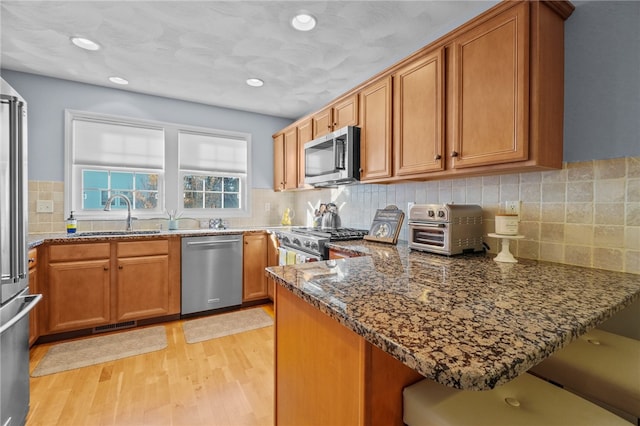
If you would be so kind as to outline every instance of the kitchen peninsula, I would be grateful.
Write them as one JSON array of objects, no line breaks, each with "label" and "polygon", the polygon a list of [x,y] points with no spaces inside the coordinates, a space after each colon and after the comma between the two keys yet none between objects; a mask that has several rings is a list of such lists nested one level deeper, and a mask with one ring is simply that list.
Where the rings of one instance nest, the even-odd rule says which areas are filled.
[{"label": "kitchen peninsula", "polygon": [[397,246],[368,242],[330,243],[330,247],[359,257],[282,267],[267,267],[268,274],[277,281],[276,292],[276,424],[293,424],[306,417],[330,423],[370,424],[402,424],[401,388],[424,377],[448,386],[472,390],[491,389],[518,376],[579,336],[602,322],[640,297],[640,276],[523,259],[516,264],[494,263],[492,255],[477,254],[448,257],[411,251],[404,243]]}]

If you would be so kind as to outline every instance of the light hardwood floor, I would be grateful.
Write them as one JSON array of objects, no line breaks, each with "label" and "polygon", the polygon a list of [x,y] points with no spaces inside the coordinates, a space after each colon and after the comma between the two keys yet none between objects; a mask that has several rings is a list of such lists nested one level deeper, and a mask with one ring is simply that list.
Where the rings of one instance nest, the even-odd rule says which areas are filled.
[{"label": "light hardwood floor", "polygon": [[[94,425],[226,425],[273,425],[274,393],[274,330],[273,326],[193,344],[185,343],[181,320],[164,324],[167,332],[168,347],[163,350],[74,370],[31,379],[31,406],[26,426],[45,425],[85,426]],[[52,344],[42,344],[31,348],[30,367],[31,372]],[[272,305],[264,305],[265,309],[273,316]]]}]

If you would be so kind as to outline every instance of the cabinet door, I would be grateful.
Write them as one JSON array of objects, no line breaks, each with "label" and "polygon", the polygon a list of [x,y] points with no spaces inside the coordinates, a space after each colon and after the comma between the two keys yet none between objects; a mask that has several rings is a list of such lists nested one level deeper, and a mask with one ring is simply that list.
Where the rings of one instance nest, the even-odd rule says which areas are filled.
[{"label": "cabinet door", "polygon": [[453,144],[451,152],[452,166],[458,168],[526,160],[528,156],[529,98],[529,2],[522,3],[473,28],[456,39],[453,44]]},{"label": "cabinet door", "polygon": [[284,149],[285,151],[284,142],[284,134],[279,134],[274,137],[274,164],[273,169],[274,177],[274,181],[273,185],[274,191],[280,191],[284,190]]},{"label": "cabinet door", "polygon": [[166,315],[170,315],[169,290],[169,266],[168,255],[158,255],[154,256],[147,256],[127,258],[118,258],[116,301],[116,321],[125,321]]},{"label": "cabinet door", "polygon": [[297,168],[298,156],[297,129],[295,126],[284,132],[284,189],[295,189],[298,185],[298,166]]},{"label": "cabinet door", "polygon": [[298,157],[298,188],[302,188],[311,187],[310,185],[305,185],[304,181],[305,175],[305,161],[304,144],[312,140],[313,139],[312,132],[312,119],[307,119],[299,124],[297,127]]},{"label": "cabinet door", "polygon": [[267,280],[265,269],[267,266],[268,257],[267,244],[267,233],[252,233],[244,235],[243,256],[243,302],[260,299],[264,299],[268,297]]},{"label": "cabinet door", "polygon": [[365,367],[367,345],[363,338],[296,296],[282,286],[276,286],[276,329],[275,352],[276,395],[275,424],[282,425],[297,425],[310,424],[310,418],[316,425],[337,425],[394,424],[381,419],[365,419],[365,382],[368,378]]},{"label": "cabinet door", "polygon": [[444,168],[443,152],[444,148],[444,98],[443,94],[444,80],[444,57],[443,48],[438,50],[397,71],[393,76],[394,88],[393,92],[394,116],[393,144],[394,150],[394,174],[404,176],[440,170]]},{"label": "cabinet door", "polygon": [[391,98],[392,82],[391,77],[385,77],[379,81],[375,82],[360,91],[360,117],[361,133],[360,142],[361,180],[366,180],[391,177],[392,172],[391,119]]},{"label": "cabinet door", "polygon": [[333,130],[337,130],[346,126],[354,126],[358,125],[359,116],[358,115],[358,98],[356,94],[337,103],[333,107]]},{"label": "cabinet door", "polygon": [[314,139],[327,134],[332,131],[333,127],[333,109],[329,107],[319,112],[312,117],[313,137],[312,139]]},{"label": "cabinet door", "polygon": [[43,292],[48,306],[48,331],[53,332],[89,328],[110,323],[110,263],[109,259],[100,260],[53,263],[48,264],[48,279],[46,292]]}]

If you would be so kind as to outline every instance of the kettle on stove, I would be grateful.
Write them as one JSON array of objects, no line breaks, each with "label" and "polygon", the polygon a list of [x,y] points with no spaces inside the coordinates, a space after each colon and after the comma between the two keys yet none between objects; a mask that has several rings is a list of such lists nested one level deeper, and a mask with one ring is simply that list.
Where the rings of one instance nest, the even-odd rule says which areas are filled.
[{"label": "kettle on stove", "polygon": [[338,207],[333,203],[328,203],[326,206],[326,210],[322,216],[321,229],[335,229],[340,227],[341,223],[340,218],[338,212]]}]

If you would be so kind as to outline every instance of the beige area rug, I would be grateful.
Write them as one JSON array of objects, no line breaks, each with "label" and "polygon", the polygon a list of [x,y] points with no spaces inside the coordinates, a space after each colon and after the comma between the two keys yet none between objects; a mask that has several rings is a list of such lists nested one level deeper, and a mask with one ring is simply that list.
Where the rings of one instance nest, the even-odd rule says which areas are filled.
[{"label": "beige area rug", "polygon": [[269,326],[273,324],[273,319],[266,311],[261,308],[256,308],[252,309],[244,310],[228,313],[215,315],[189,321],[183,323],[183,327],[186,343],[195,343],[211,339]]},{"label": "beige area rug", "polygon": [[164,326],[153,327],[90,338],[57,344],[51,347],[31,374],[32,377],[36,377],[79,368],[105,362],[156,351],[167,347],[166,330]]}]

